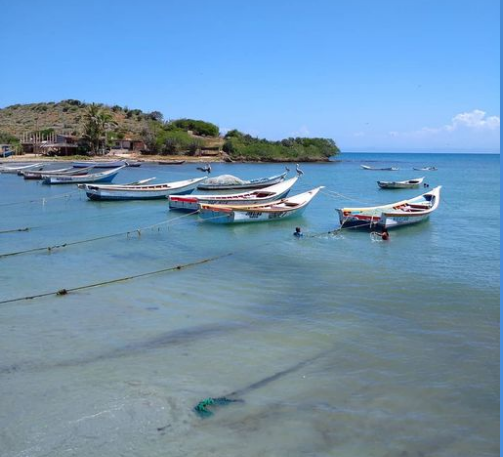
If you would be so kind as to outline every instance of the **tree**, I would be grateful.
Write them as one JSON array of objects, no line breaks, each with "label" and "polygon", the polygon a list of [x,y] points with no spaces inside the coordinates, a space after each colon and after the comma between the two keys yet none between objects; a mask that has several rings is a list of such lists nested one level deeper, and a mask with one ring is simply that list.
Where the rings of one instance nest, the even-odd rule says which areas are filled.
[{"label": "tree", "polygon": [[163,122],[163,115],[161,112],[157,111],[154,111],[150,113],[149,112],[148,117],[154,121]]},{"label": "tree", "polygon": [[99,149],[102,139],[105,135],[107,128],[118,125],[117,124],[110,113],[105,111],[99,106],[93,103],[87,107],[83,117],[83,122],[82,126],[83,130],[83,138],[90,146],[92,154],[95,154]]}]

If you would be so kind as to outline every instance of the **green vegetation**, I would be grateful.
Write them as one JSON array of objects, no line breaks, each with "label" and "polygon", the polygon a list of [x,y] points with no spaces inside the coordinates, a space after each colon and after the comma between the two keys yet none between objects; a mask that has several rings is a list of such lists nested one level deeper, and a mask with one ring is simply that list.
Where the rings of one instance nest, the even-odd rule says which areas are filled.
[{"label": "green vegetation", "polygon": [[219,134],[219,127],[211,123],[199,120],[187,119],[179,119],[168,122],[167,127],[168,129],[190,131],[195,135],[204,136],[217,137]]},{"label": "green vegetation", "polygon": [[105,135],[107,128],[115,127],[117,124],[113,119],[112,115],[95,104],[92,104],[87,107],[83,117],[83,121],[82,125],[83,131],[83,138],[85,142],[87,142],[90,147],[92,153],[96,153],[102,144],[102,140]]},{"label": "green vegetation", "polygon": [[226,134],[223,149],[232,159],[245,160],[266,160],[275,161],[292,160],[299,161],[328,160],[328,158],[340,152],[333,139],[315,138],[290,138],[279,141],[273,142],[263,139],[255,138],[247,134],[242,133],[237,130],[231,130]]},{"label": "green vegetation", "polygon": [[[203,155],[211,150],[213,154],[223,153],[220,157],[232,160],[259,161],[324,161],[340,151],[333,140],[321,138],[290,138],[279,141],[271,141],[254,137],[236,130],[231,130],[222,139],[217,125],[205,121],[185,118],[165,121],[162,113],[158,111],[147,112],[117,105],[109,106],[103,104],[87,103],[72,98],[58,102],[36,103],[23,105],[15,104],[0,110],[0,143],[8,143],[20,150],[20,141],[24,135],[33,136],[34,132],[46,137],[49,133],[70,134],[80,138],[79,145],[83,145],[82,152],[88,151],[95,153],[104,148],[114,146],[117,140],[135,141],[136,147],[141,147],[144,154],[176,155]],[[146,147],[140,146],[143,142]]]}]

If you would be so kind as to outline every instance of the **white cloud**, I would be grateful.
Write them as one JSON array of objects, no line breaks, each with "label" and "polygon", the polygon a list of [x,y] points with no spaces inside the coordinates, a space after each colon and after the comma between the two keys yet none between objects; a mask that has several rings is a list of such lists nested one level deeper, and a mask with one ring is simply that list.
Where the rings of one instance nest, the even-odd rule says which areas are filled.
[{"label": "white cloud", "polygon": [[471,112],[467,112],[458,114],[452,119],[452,123],[445,127],[449,130],[453,130],[464,127],[468,128],[483,129],[495,130],[500,128],[500,120],[499,116],[492,116],[486,117],[486,112],[476,109]]},{"label": "white cloud", "polygon": [[[457,150],[488,151],[500,151],[500,118],[497,114],[489,116],[485,111],[478,109],[460,113],[452,117],[449,123],[436,127],[424,127],[420,129],[411,131],[389,131],[382,136],[376,135],[373,140],[374,144],[381,148],[403,150],[415,149],[434,150]],[[357,141],[354,134],[353,139]]]},{"label": "white cloud", "polygon": [[451,119],[451,123],[440,127],[424,127],[419,130],[410,132],[401,132],[393,131],[388,133],[388,137],[395,137],[422,138],[434,136],[445,133],[463,132],[468,133],[497,132],[500,128],[500,116],[487,116],[485,111],[477,109],[470,112],[459,113]]}]

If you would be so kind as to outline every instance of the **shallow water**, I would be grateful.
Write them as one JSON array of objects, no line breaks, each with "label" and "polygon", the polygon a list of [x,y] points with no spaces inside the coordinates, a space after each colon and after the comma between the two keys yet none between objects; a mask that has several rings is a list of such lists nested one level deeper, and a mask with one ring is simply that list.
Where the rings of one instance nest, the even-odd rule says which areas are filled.
[{"label": "shallow water", "polygon": [[[3,456],[235,456],[499,456],[499,180],[499,155],[462,155],[346,154],[335,164],[303,164],[304,175],[291,193],[326,185],[301,218],[270,223],[222,226],[199,222],[196,216],[168,211],[166,202],[90,202],[72,186],[46,186],[11,175],[0,175],[0,231],[28,227],[29,231],[0,234],[0,254],[118,234],[114,237],[59,248],[0,258],[1,301],[69,289],[219,257],[207,263],[103,286],[0,305],[0,446]],[[430,186],[443,185],[441,206],[426,223],[391,231],[390,242],[372,242],[368,232],[344,231],[335,236],[327,234],[338,226],[335,207],[392,202],[421,193],[417,190],[380,191],[376,179],[407,179],[424,175]],[[149,166],[121,171],[116,183],[156,176],[160,183],[199,176],[195,163],[174,167]],[[278,174],[284,166],[276,164],[214,164],[213,175],[232,174],[246,179]],[[233,394],[244,401],[216,408],[214,416],[203,420],[191,410],[202,399]],[[399,172],[363,171],[361,164],[401,167]],[[291,237],[295,226],[300,224],[306,236],[299,240]],[[411,171],[418,166],[437,166],[437,172]]]}]

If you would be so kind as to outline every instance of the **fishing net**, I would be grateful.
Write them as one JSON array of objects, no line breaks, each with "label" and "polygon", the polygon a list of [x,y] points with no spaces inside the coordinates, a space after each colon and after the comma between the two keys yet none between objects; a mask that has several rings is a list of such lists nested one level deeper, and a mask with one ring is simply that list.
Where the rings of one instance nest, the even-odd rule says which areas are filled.
[{"label": "fishing net", "polygon": [[205,182],[205,184],[218,185],[229,185],[242,184],[246,182],[239,178],[232,175],[222,175],[212,178],[208,178]]},{"label": "fishing net", "polygon": [[194,408],[194,410],[199,416],[204,418],[212,416],[215,413],[207,408],[209,407],[214,406],[224,406],[230,403],[238,402],[242,402],[243,400],[234,399],[230,399],[225,397],[215,398],[209,397],[199,402]]}]

